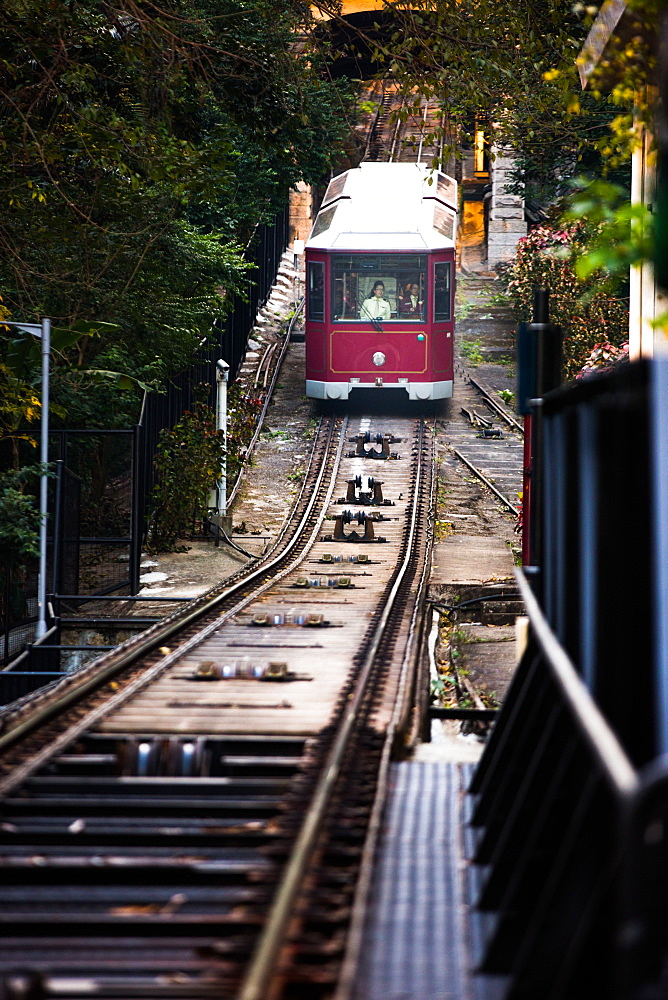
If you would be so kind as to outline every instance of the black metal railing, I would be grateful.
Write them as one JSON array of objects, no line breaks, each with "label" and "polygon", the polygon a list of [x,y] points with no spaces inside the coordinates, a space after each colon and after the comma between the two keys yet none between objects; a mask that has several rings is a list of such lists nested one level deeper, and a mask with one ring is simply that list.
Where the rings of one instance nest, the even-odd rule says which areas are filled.
[{"label": "black metal railing", "polygon": [[[214,325],[212,334],[189,369],[170,379],[162,393],[146,393],[140,419],[134,428],[111,430],[70,429],[55,431],[50,435],[50,457],[55,466],[50,512],[48,587],[53,595],[70,594],[69,607],[76,606],[75,596],[136,594],[139,590],[140,560],[150,494],[155,482],[154,457],[161,430],[171,428],[194,403],[198,385],[210,384],[209,404],[215,408],[215,362],[222,357],[230,366],[230,379],[237,375],[257,313],[272,288],[289,235],[289,214],[287,206],[271,224],[258,227],[246,250],[246,259],[255,264],[246,283],[245,294],[237,296],[225,321]],[[35,651],[42,643],[33,644],[36,617],[37,573],[7,569],[0,582],[0,666],[13,660],[24,648],[35,664],[41,655]],[[7,701],[0,686],[0,704]]]},{"label": "black metal railing", "polygon": [[542,549],[536,590],[550,626],[576,666],[591,693],[636,766],[653,759],[659,751],[660,740],[655,707],[660,694],[655,666],[656,624],[663,611],[657,604],[655,563],[660,539],[656,510],[653,409],[663,404],[651,387],[653,366],[659,362],[626,364],[613,372],[587,379],[548,394],[542,405],[543,451],[541,466],[543,476]]},{"label": "black metal railing", "polygon": [[536,465],[542,479],[531,517],[539,520],[537,556],[517,578],[529,619],[528,644],[470,787],[469,858],[476,970],[494,996],[508,1000],[592,1000],[657,1000],[668,996],[668,588],[668,444],[664,419],[668,408],[668,358],[630,364],[545,394],[539,407],[540,451]]},{"label": "black metal railing", "polygon": [[208,404],[214,411],[216,404],[216,363],[220,358],[230,364],[229,379],[233,381],[245,356],[248,339],[260,307],[265,303],[274,283],[289,234],[289,212],[287,207],[271,224],[258,227],[246,251],[246,258],[255,265],[247,282],[244,295],[236,298],[232,309],[224,321],[216,322],[208,342],[203,344],[195,361],[187,370],[171,378],[160,393],[154,392],[146,394],[138,427],[136,466],[138,478],[138,487],[136,520],[145,526],[148,501],[156,480],[153,461],[162,429],[172,428],[185,413],[194,407],[199,386],[209,385]]},{"label": "black metal railing", "polygon": [[137,495],[141,482],[137,467],[136,428],[109,430],[68,429],[54,432],[52,453],[56,455],[54,485],[50,506],[49,590],[54,594],[64,593],[85,595],[135,591],[138,586],[142,526],[136,519]]},{"label": "black metal railing", "polygon": [[530,619],[530,635],[526,649],[470,789],[472,807],[470,824],[471,880],[477,972],[500,980],[497,995],[505,1000],[536,998],[543,1000],[580,1000],[633,995],[618,992],[623,976],[627,986],[625,950],[621,942],[626,901],[626,827],[638,785],[636,771],[546,621],[522,574],[518,574],[521,593]]},{"label": "black metal railing", "polygon": [[10,666],[0,671],[0,706],[5,705],[36,690],[61,676],[60,655],[57,647],[60,641],[60,628],[58,622],[50,623],[46,633],[36,641],[28,641],[24,650],[11,662]]}]

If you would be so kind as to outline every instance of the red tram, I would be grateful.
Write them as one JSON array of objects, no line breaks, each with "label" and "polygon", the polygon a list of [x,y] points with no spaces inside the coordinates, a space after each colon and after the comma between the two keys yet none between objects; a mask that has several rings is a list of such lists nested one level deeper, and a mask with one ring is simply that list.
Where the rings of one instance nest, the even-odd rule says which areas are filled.
[{"label": "red tram", "polygon": [[452,178],[416,163],[365,163],[331,180],[306,247],[306,395],[323,400],[346,400],[354,388],[403,389],[412,400],[433,400],[452,396],[453,374],[455,244],[457,213],[457,184]]}]

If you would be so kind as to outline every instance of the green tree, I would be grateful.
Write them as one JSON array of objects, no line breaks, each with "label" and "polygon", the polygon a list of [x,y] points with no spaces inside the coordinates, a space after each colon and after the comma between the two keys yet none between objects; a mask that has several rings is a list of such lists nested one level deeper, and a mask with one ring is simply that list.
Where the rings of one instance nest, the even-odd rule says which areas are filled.
[{"label": "green tree", "polygon": [[[344,88],[329,84],[317,73],[317,53],[302,51],[296,41],[311,21],[308,7],[290,0],[168,0],[159,6],[128,0],[102,5],[95,0],[7,0],[0,12],[0,201],[0,288],[12,317],[49,315],[57,326],[72,328],[80,321],[110,321],[117,329],[78,338],[76,344],[55,358],[54,398],[74,421],[106,421],[110,412],[104,390],[93,392],[81,374],[91,368],[124,370],[144,380],[157,379],[185,365],[215,319],[224,314],[230,293],[244,286],[248,274],[242,252],[256,225],[274,216],[295,181],[320,179],[331,163],[333,147],[346,128]],[[126,420],[130,397],[112,410]]]},{"label": "green tree", "polygon": [[27,484],[35,474],[38,467],[34,466],[20,471],[13,470],[0,474],[0,574],[3,579],[5,571],[13,566],[23,567],[29,560],[39,556],[39,513],[35,499],[26,489]]}]

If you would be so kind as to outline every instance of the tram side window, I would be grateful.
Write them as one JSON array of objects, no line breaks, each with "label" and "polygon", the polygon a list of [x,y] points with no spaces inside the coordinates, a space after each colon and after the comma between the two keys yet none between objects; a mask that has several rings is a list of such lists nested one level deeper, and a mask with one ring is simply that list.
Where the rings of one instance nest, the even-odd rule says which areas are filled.
[{"label": "tram side window", "polygon": [[337,254],[332,257],[332,321],[367,321],[371,320],[424,322],[425,318],[427,288],[426,283],[427,255],[415,254]]},{"label": "tram side window", "polygon": [[445,322],[451,320],[451,268],[452,266],[450,262],[440,262],[435,264],[434,269],[434,322]]},{"label": "tram side window", "polygon": [[320,262],[309,262],[308,266],[307,283],[308,307],[308,319],[315,321],[324,321],[325,316],[324,295],[324,264]]}]

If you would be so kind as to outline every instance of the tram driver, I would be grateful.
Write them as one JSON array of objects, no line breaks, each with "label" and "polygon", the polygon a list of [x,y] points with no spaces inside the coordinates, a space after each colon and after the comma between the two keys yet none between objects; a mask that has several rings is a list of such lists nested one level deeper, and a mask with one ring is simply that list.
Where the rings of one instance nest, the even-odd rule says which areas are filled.
[{"label": "tram driver", "polygon": [[385,286],[383,280],[378,280],[374,282],[371,294],[362,304],[360,311],[360,318],[363,320],[371,319],[390,320],[391,316],[391,307],[389,301],[384,297],[385,293]]}]

